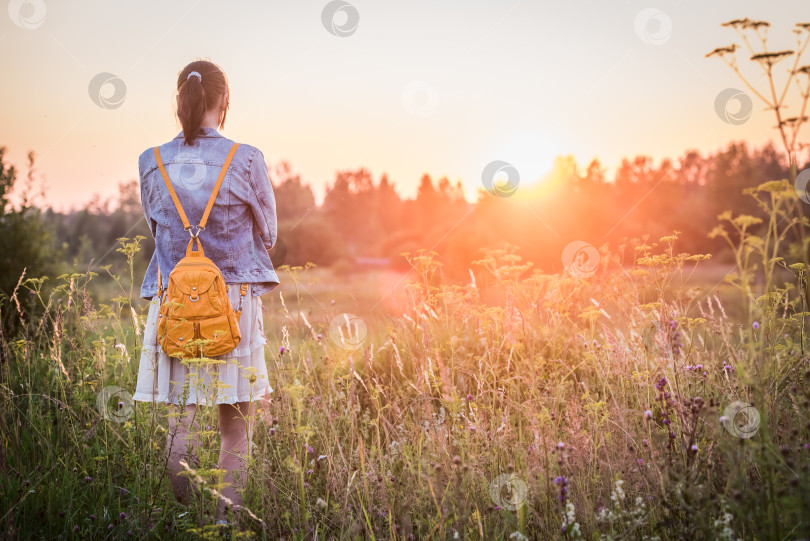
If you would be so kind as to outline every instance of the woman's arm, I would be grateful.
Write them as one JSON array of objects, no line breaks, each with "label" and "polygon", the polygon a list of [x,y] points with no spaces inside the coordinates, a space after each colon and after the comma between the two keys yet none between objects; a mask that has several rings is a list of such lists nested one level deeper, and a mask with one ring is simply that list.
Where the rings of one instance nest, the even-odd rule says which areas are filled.
[{"label": "woman's arm", "polygon": [[146,222],[154,239],[156,236],[156,229],[157,223],[151,216],[149,206],[149,200],[148,195],[146,192],[146,182],[144,176],[144,171],[146,166],[147,152],[151,152],[151,149],[142,153],[139,158],[139,178],[140,196],[142,208]]},{"label": "woman's arm", "polygon": [[250,198],[249,202],[262,239],[268,251],[276,243],[277,237],[277,222],[275,198],[266,163],[262,152],[257,148],[251,158],[249,168],[249,182],[256,198]]}]

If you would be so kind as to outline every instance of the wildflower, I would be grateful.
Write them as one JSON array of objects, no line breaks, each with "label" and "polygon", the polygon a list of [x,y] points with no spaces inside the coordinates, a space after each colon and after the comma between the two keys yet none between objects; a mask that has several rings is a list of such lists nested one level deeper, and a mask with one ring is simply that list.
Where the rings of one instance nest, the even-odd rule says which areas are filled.
[{"label": "wildflower", "polygon": [[97,517],[93,514],[92,513],[89,517],[91,521],[95,521]]},{"label": "wildflower", "polygon": [[109,524],[107,529],[110,531],[112,531],[114,528],[113,524]]},{"label": "wildflower", "polygon": [[647,439],[643,439],[642,441],[642,445],[646,447],[650,444],[649,443]]},{"label": "wildflower", "polygon": [[328,506],[327,505],[326,503],[322,498],[318,498],[316,501],[316,504],[319,508],[324,509]]},{"label": "wildflower", "polygon": [[311,454],[312,453],[314,453],[314,448],[308,445],[307,446],[307,452]]},{"label": "wildflower", "polygon": [[651,410],[646,410],[645,412],[645,416],[648,420],[652,418],[652,414]]},{"label": "wildflower", "polygon": [[655,386],[659,391],[663,391],[664,388],[668,382],[667,378],[666,377],[662,377],[655,385]]},{"label": "wildflower", "polygon": [[125,520],[127,519],[127,517],[126,513],[122,512],[121,512],[119,516],[120,519]]},{"label": "wildflower", "polygon": [[316,336],[317,341],[322,339],[322,335],[323,334],[319,333]]},{"label": "wildflower", "polygon": [[467,397],[467,401],[469,402],[473,400],[473,396],[470,394],[468,394]]},{"label": "wildflower", "polygon": [[77,532],[81,531],[80,530],[80,527],[77,525],[74,526],[74,531]]},{"label": "wildflower", "polygon": [[758,330],[760,328],[760,324],[758,321],[754,321],[752,325],[754,331]]},{"label": "wildflower", "polygon": [[282,355],[284,354],[286,350],[284,346],[281,346],[280,349],[280,354]]},{"label": "wildflower", "polygon": [[92,477],[88,476],[85,476],[84,480],[89,483],[92,481]]},{"label": "wildflower", "polygon": [[563,450],[565,446],[564,442],[560,442],[562,441],[558,442],[557,447],[558,449]]},{"label": "wildflower", "polygon": [[275,433],[275,428],[271,427],[269,430],[269,434],[272,435],[276,434]]},{"label": "wildflower", "polygon": [[697,452],[698,450],[698,446],[695,444],[694,443],[691,447],[691,451],[693,452]]}]

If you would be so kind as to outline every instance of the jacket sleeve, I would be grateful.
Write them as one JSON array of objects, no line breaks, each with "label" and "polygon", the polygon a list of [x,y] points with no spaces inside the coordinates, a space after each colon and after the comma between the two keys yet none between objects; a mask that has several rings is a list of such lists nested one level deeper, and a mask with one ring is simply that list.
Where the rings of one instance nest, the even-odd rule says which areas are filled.
[{"label": "jacket sleeve", "polygon": [[145,167],[146,151],[139,157],[139,175],[140,195],[142,208],[147,225],[154,239],[156,236],[156,221],[152,219],[149,207],[149,199],[146,192],[145,180],[143,174]]},{"label": "jacket sleeve", "polygon": [[275,199],[272,185],[270,181],[267,165],[262,152],[256,148],[251,158],[249,168],[249,182],[255,197],[250,199],[249,203],[251,207],[255,222],[259,229],[260,235],[267,249],[275,245],[277,238],[277,220]]}]

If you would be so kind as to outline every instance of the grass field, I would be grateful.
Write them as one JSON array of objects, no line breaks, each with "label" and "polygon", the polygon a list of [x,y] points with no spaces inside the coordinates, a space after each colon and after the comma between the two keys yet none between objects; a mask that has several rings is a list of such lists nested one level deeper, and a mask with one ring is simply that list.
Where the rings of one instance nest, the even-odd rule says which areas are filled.
[{"label": "grass field", "polygon": [[[805,317],[806,267],[770,271],[769,295],[759,297],[754,279],[746,286],[722,277],[745,270],[678,255],[674,236],[649,245],[637,244],[635,264],[620,266],[614,256],[603,252],[599,271],[590,277],[536,273],[508,249],[492,251],[474,267],[469,284],[442,284],[436,259],[431,253],[411,254],[411,273],[376,271],[338,276],[326,269],[281,269],[281,286],[264,298],[268,367],[274,394],[259,403],[244,502],[250,513],[242,513],[232,538],[293,539],[804,539],[810,538],[810,390]],[[2,310],[17,313],[17,335],[3,337],[1,404],[2,530],[5,538],[95,539],[219,537],[211,491],[218,488],[216,411],[203,409],[201,465],[192,477],[202,491],[193,506],[181,507],[173,499],[166,474],[166,406],[129,402],[126,393],[134,391],[145,305],[131,287],[124,256],[109,271],[123,274],[105,285],[121,283],[118,298],[92,301],[96,278],[81,273],[50,280],[47,296],[37,280],[23,282]],[[123,253],[138,248],[124,240]]]}]

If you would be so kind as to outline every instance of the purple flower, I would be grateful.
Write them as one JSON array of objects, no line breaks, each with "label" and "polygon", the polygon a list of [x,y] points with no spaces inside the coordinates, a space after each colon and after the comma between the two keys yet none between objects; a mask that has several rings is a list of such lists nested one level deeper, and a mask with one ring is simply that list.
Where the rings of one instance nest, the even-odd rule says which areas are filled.
[{"label": "purple flower", "polygon": [[645,414],[646,419],[650,419],[652,418],[652,414],[651,410],[647,410],[646,409]]},{"label": "purple flower", "polygon": [[310,446],[307,446],[307,449],[308,453],[312,453],[314,452],[314,448]]},{"label": "purple flower", "polygon": [[643,466],[644,462],[644,460],[642,459],[638,459],[637,462],[639,466]]},{"label": "purple flower", "polygon": [[667,378],[666,377],[662,377],[655,385],[656,388],[660,391],[662,391],[668,382]]},{"label": "purple flower", "polygon": [[284,354],[286,350],[284,346],[281,346],[280,349],[280,354],[282,355]]},{"label": "purple flower", "polygon": [[753,329],[753,330],[757,330],[760,328],[760,324],[758,321],[754,321],[752,325]]}]

